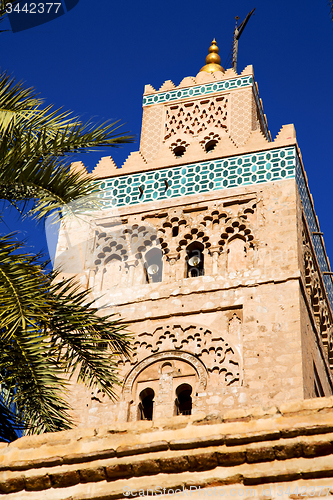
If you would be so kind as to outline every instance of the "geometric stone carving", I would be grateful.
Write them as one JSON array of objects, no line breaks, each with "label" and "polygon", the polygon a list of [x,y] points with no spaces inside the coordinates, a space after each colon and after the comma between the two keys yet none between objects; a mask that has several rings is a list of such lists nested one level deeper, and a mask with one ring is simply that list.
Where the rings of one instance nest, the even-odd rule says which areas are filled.
[{"label": "geometric stone carving", "polygon": [[[155,329],[153,333],[146,332],[138,335],[138,339],[134,343],[134,350],[131,362],[132,365],[140,365],[139,373],[143,368],[141,365],[143,359],[146,366],[156,361],[153,356],[158,353],[169,358],[173,356],[178,359],[180,354],[189,355],[188,362],[194,365],[194,359],[200,360],[208,373],[216,373],[220,376],[222,385],[229,386],[233,384],[239,385],[241,381],[241,376],[240,369],[242,365],[241,361],[240,354],[235,346],[228,342],[219,334],[214,333],[210,330],[202,326],[190,325],[171,324],[170,326],[161,326]],[[198,373],[200,364],[196,364],[195,367]],[[231,321],[236,321],[241,322],[238,318]],[[127,387],[129,383],[126,378]],[[135,380],[131,377],[131,381]]]},{"label": "geometric stone carving", "polygon": [[221,128],[227,131],[227,120],[228,96],[220,96],[179,104],[173,104],[166,108],[165,127],[164,141],[165,140],[179,133],[185,133],[191,135],[198,135],[209,127]]},{"label": "geometric stone carving", "polygon": [[305,231],[303,229],[303,248],[304,268],[306,288],[316,323],[319,332],[324,346],[332,364],[333,358],[332,346],[330,340],[330,328],[331,322],[329,309],[324,288],[317,265],[314,258],[313,252]]},{"label": "geometric stone carving", "polygon": [[[192,242],[197,241],[203,244],[204,247],[208,249],[212,246],[214,247],[218,246],[222,250],[228,242],[237,236],[241,238],[248,246],[253,247],[253,243],[254,237],[249,223],[247,214],[254,214],[254,208],[248,207],[237,216],[232,216],[228,211],[215,209],[210,212],[205,212],[194,219],[191,215],[184,214],[180,211],[175,215],[172,211],[162,224],[162,228],[158,230],[159,243],[166,254],[175,250],[178,252]],[[174,237],[175,233],[178,236]]]},{"label": "geometric stone carving", "polygon": [[140,145],[140,151],[149,163],[156,155],[159,149],[160,145],[160,129],[162,122],[162,116],[163,108],[159,106],[144,109],[142,124],[142,129]]}]

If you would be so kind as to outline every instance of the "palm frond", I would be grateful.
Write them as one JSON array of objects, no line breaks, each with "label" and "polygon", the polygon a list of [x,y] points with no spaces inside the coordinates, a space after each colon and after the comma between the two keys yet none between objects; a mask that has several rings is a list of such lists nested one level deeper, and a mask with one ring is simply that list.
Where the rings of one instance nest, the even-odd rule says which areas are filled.
[{"label": "palm frond", "polygon": [[50,327],[53,339],[61,348],[59,352],[59,358],[66,368],[66,372],[72,377],[79,367],[78,380],[89,386],[99,387],[112,398],[114,397],[113,386],[119,383],[117,376],[117,362],[121,356],[129,357],[130,353],[130,336],[124,332],[125,325],[119,323],[112,315],[100,317],[96,308],[88,301],[89,291],[80,292],[76,287],[73,279],[66,282],[61,282],[53,285],[52,291],[55,295],[54,314]]},{"label": "palm frond", "polygon": [[[47,263],[42,263],[40,255],[27,255],[22,250],[22,244],[13,240],[13,234],[0,237],[0,375],[0,438],[3,433],[7,440],[15,439],[16,427],[28,433],[66,429],[72,425],[66,391],[69,379],[78,373],[78,379],[90,387],[98,387],[111,397],[115,396],[113,385],[118,383],[117,372],[117,359],[129,353],[129,336],[123,332],[123,326],[111,316],[101,317],[89,299],[89,291],[82,292],[72,279],[57,284],[57,273],[46,271]],[[84,209],[98,206],[98,200],[92,196],[94,185],[92,178],[71,171],[65,161],[68,154],[105,146],[113,146],[132,141],[134,137],[119,133],[119,123],[105,123],[99,126],[83,122],[71,113],[48,106],[43,108],[43,103],[34,90],[14,81],[5,72],[0,77],[0,183],[1,197],[19,208],[21,212],[41,220],[51,212],[65,210],[70,213],[73,204]],[[5,14],[6,1],[0,0],[0,22]]]},{"label": "palm frond", "polygon": [[85,123],[68,111],[64,112],[61,108],[53,110],[52,106],[42,107],[43,101],[37,97],[36,92],[31,88],[26,89],[21,82],[17,83],[6,73],[1,73],[0,78],[0,135],[12,139],[12,145],[15,149],[20,151],[23,157],[28,158],[32,156],[42,159],[45,155],[62,156],[67,153],[80,152],[86,152],[92,148],[110,146],[116,147],[120,144],[133,142],[133,136],[118,133],[119,122],[109,123],[104,123],[98,126],[89,122]]},{"label": "palm frond", "polygon": [[7,394],[7,406],[16,408],[27,432],[42,432],[66,429],[72,425],[69,415],[70,406],[66,399],[67,380],[78,370],[78,380],[83,382],[89,387],[98,387],[111,397],[114,397],[114,385],[118,383],[117,372],[117,361],[120,356],[128,356],[130,351],[130,336],[123,332],[124,326],[110,316],[99,317],[96,310],[87,300],[89,291],[80,291],[78,285],[71,279],[56,283],[57,272],[45,272],[46,264],[39,264],[40,256],[28,256],[18,252],[23,248],[21,244],[12,240],[12,235],[0,238],[0,292],[2,299],[0,305],[0,323],[1,327],[0,344],[0,401],[4,401],[4,394]]},{"label": "palm frond", "polygon": [[0,323],[1,327],[0,346],[0,369],[1,393],[5,390],[12,395],[11,405],[15,405],[28,428],[32,423],[35,431],[48,430],[55,430],[69,427],[68,406],[61,394],[66,384],[62,376],[61,366],[56,362],[54,348],[47,330],[49,310],[46,298],[50,285],[50,280],[48,275],[43,272],[45,268],[38,263],[39,256],[29,256],[17,253],[22,246],[8,237],[1,237],[0,242],[0,292],[2,299],[0,305]]}]

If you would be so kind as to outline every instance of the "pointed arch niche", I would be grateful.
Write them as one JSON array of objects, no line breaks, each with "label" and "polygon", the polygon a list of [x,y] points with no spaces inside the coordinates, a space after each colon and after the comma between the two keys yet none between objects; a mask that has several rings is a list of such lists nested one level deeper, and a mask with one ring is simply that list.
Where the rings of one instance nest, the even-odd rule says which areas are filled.
[{"label": "pointed arch niche", "polygon": [[227,268],[228,272],[235,272],[241,269],[245,269],[247,266],[247,252],[246,239],[241,235],[235,235],[229,239],[227,246]]},{"label": "pointed arch niche", "polygon": [[[127,365],[129,369],[125,378],[122,394],[122,400],[128,404],[130,422],[138,419],[151,418],[145,409],[153,401],[153,419],[158,418],[201,411],[206,391],[211,391],[213,386],[209,389],[210,382],[220,391],[233,391],[242,385],[242,356],[240,347],[241,339],[241,314],[237,311],[226,312],[225,317],[227,324],[227,329],[223,335],[217,330],[213,331],[203,326],[187,324],[162,324],[152,331],[139,334],[134,344],[134,351],[132,359]],[[143,400],[147,395],[151,395],[151,400]]]}]

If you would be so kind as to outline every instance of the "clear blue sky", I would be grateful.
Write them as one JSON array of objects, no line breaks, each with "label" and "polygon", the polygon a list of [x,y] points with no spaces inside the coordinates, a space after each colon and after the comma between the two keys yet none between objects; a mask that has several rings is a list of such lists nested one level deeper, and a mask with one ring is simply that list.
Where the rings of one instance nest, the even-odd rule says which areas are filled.
[{"label": "clear blue sky", "polygon": [[[35,88],[46,101],[73,111],[84,119],[99,121],[120,119],[125,124],[124,131],[132,131],[139,141],[142,111],[141,106],[144,84],[149,83],[158,88],[169,78],[177,85],[186,76],[195,76],[203,64],[211,40],[216,37],[223,65],[229,54],[236,15],[242,20],[252,8],[257,8],[240,40],[238,68],[240,73],[247,64],[252,64],[273,139],[283,124],[294,123],[318,217],[324,234],[327,252],[333,263],[333,239],[330,206],[333,185],[332,132],[333,101],[332,96],[333,70],[333,24],[330,20],[327,0],[280,0],[276,2],[265,0],[241,0],[205,2],[195,0],[141,1],[80,0],[76,7],[58,19],[35,28],[15,33],[0,33],[0,66],[18,79]],[[111,155],[120,167],[130,152],[138,149],[138,143],[115,150],[107,150],[79,157],[91,171],[101,156]],[[46,248],[42,232],[33,231],[26,223],[22,229],[29,240],[30,250]],[[11,217],[8,223],[11,230],[16,228]]]}]

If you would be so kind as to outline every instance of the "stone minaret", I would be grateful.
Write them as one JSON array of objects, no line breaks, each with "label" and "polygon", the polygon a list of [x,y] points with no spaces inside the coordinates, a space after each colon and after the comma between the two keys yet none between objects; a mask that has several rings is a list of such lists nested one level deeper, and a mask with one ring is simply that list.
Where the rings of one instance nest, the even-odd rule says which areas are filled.
[{"label": "stone minaret", "polygon": [[74,386],[78,424],[88,426],[202,412],[213,414],[244,406],[272,406],[288,400],[332,395],[333,382],[330,367],[332,352],[331,337],[333,289],[329,265],[292,124],[283,126],[272,142],[251,65],[240,74],[222,68],[214,39],[204,66],[196,77],[185,77],[177,87],[168,79],[158,91],[150,85],[145,86],[140,150],[131,154],[122,167],[118,169],[110,157],[103,158],[93,172],[104,207],[86,216],[87,226],[73,218],[60,233],[56,263],[61,265],[65,275],[78,273],[83,286],[91,285],[97,305],[104,306],[105,313],[118,313],[134,334],[133,358],[118,361],[124,382],[115,404],[101,393],[91,393],[81,386]]}]

